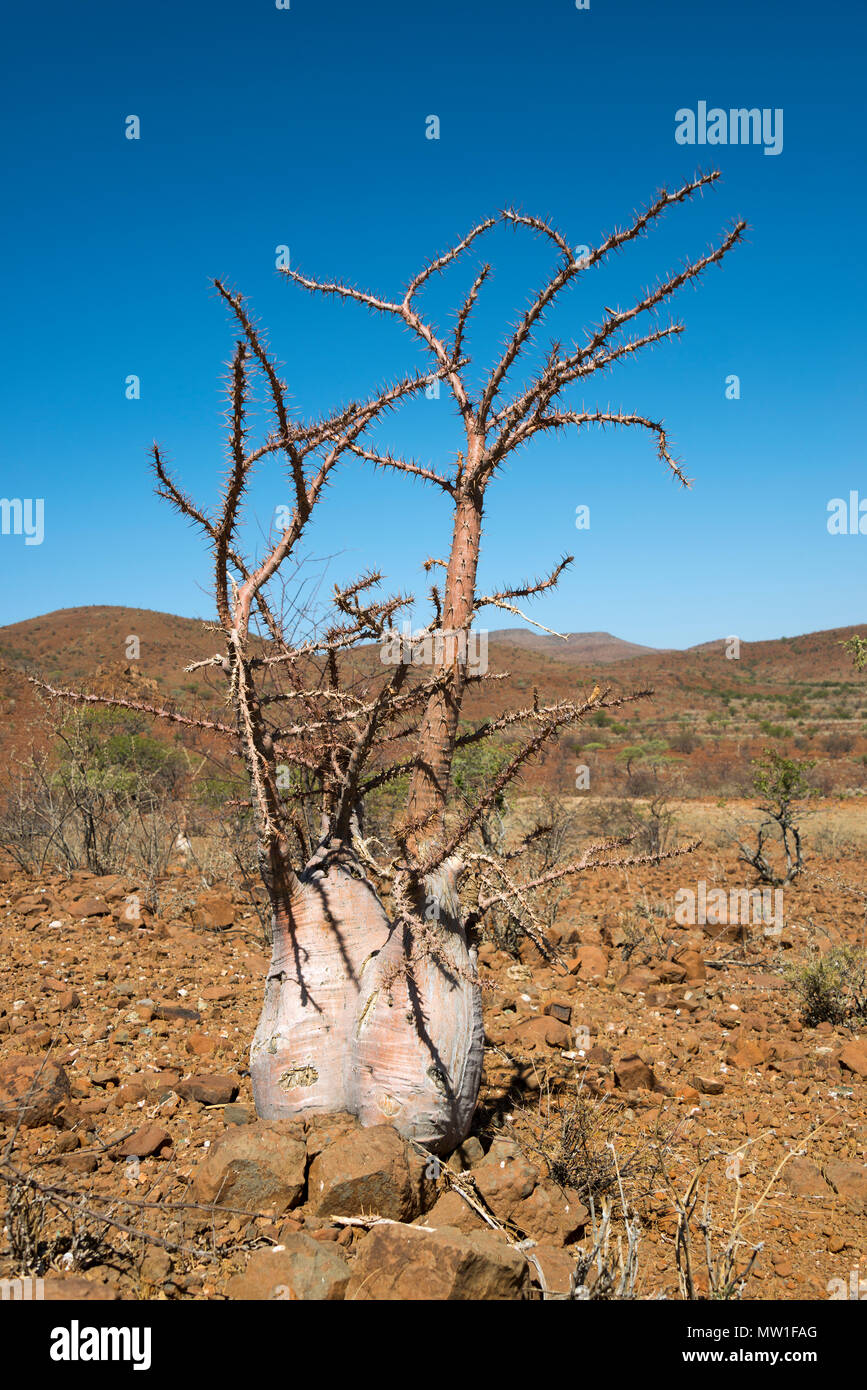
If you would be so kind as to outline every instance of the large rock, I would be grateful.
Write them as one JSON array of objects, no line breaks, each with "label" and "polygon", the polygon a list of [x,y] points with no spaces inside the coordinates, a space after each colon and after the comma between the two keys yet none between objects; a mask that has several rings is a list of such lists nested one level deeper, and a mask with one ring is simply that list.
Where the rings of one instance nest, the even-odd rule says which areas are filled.
[{"label": "large rock", "polygon": [[349,1134],[360,1132],[362,1128],[356,1116],[344,1112],[313,1114],[304,1118],[305,1138],[308,1155],[311,1161],[337,1140]]},{"label": "large rock", "polygon": [[825,1167],[825,1177],[836,1193],[845,1200],[853,1203],[859,1207],[867,1206],[867,1166],[859,1162],[845,1161],[829,1162]]},{"label": "large rock", "polygon": [[615,1061],[614,1068],[616,1083],[622,1090],[629,1091],[640,1089],[644,1089],[652,1091],[659,1089],[659,1084],[651,1067],[647,1064],[636,1054],[632,1054]]},{"label": "large rock", "polygon": [[447,1161],[448,1166],[455,1172],[468,1171],[484,1161],[485,1152],[477,1136],[471,1135],[461,1144],[457,1147]]},{"label": "large rock", "polygon": [[550,1016],[536,1016],[521,1023],[518,1028],[518,1036],[526,1047],[549,1048],[568,1050],[572,1048],[574,1040],[572,1033],[567,1025],[557,1018]]},{"label": "large rock", "polygon": [[577,1270],[574,1258],[563,1249],[551,1245],[537,1244],[528,1253],[533,1281],[538,1284],[543,1293],[549,1295],[566,1296],[571,1292],[573,1276]]},{"label": "large rock", "polygon": [[495,1140],[484,1160],[473,1169],[473,1177],[477,1188],[487,1202],[494,1214],[502,1220],[510,1218],[517,1205],[531,1195],[539,1179],[538,1171],[520,1151],[517,1145],[509,1140]]},{"label": "large rock", "polygon": [[45,1277],[42,1288],[41,1297],[48,1301],[71,1301],[76,1303],[102,1301],[119,1301],[122,1295],[113,1285],[106,1285],[80,1275],[50,1275]]},{"label": "large rock", "polygon": [[350,1277],[350,1267],[331,1245],[302,1233],[286,1236],[280,1249],[260,1250],[253,1253],[243,1274],[235,1275],[226,1288],[229,1298],[239,1300],[338,1301],[343,1300]]},{"label": "large rock", "polygon": [[519,1299],[527,1296],[530,1285],[527,1263],[521,1254],[487,1232],[464,1234],[448,1228],[430,1232],[402,1224],[383,1224],[374,1227],[358,1246],[353,1272],[346,1297],[362,1301],[399,1300],[485,1301]]},{"label": "large rock", "polygon": [[100,896],[84,896],[76,899],[68,904],[68,909],[72,915],[82,920],[94,917],[106,917],[111,916],[111,906]]},{"label": "large rock", "polygon": [[781,1180],[795,1197],[827,1196],[827,1190],[819,1168],[804,1157],[798,1156],[787,1163],[782,1170]]},{"label": "large rock", "polygon": [[547,1180],[538,1184],[531,1195],[513,1209],[512,1219],[527,1236],[539,1242],[558,1247],[562,1246],[576,1238],[590,1218],[588,1211],[579,1200],[577,1193],[569,1189],[562,1189],[555,1183]]},{"label": "large rock", "polygon": [[627,968],[618,980],[617,986],[620,991],[626,994],[641,994],[651,989],[659,982],[654,970],[645,966],[638,966],[632,969]]},{"label": "large rock", "polygon": [[725,1082],[719,1078],[713,1077],[703,1076],[699,1074],[693,1074],[692,1078],[692,1084],[699,1093],[707,1095],[718,1095],[723,1094],[725,1087]]},{"label": "large rock", "polygon": [[686,978],[687,974],[685,965],[669,960],[662,960],[654,963],[652,968],[657,981],[660,985],[682,984]]},{"label": "large rock", "polygon": [[137,895],[131,895],[123,904],[115,908],[115,916],[119,926],[135,927],[145,929],[152,920],[151,914],[144,909]]},{"label": "large rock", "polygon": [[568,995],[558,991],[550,995],[544,1005],[543,1013],[557,1019],[564,1024],[569,1025],[572,1019],[573,1007],[572,1001]]},{"label": "large rock", "polygon": [[171,1136],[163,1127],[153,1121],[141,1127],[115,1150],[118,1157],[136,1157],[141,1158],[154,1156],[171,1144]]},{"label": "large rock", "polygon": [[268,1209],[283,1212],[297,1205],[304,1195],[307,1157],[301,1126],[291,1121],[272,1121],[232,1127],[216,1140],[195,1175],[193,1186],[197,1201],[254,1212]]},{"label": "large rock", "polygon": [[454,1190],[448,1190],[441,1195],[427,1214],[419,1219],[420,1224],[435,1228],[445,1227],[455,1229],[466,1234],[475,1232],[483,1228],[485,1224],[482,1217]]},{"label": "large rock", "polygon": [[230,1075],[193,1075],[177,1083],[174,1089],[181,1098],[207,1105],[224,1105],[233,1102],[238,1091],[238,1080]]},{"label": "large rock", "polygon": [[194,922],[198,925],[210,930],[221,930],[233,925],[236,915],[236,910],[230,899],[219,894],[200,894],[194,913]]},{"label": "large rock", "polygon": [[773,1048],[770,1043],[745,1036],[741,1037],[737,1035],[729,1046],[726,1054],[728,1063],[742,1070],[751,1070],[767,1062],[773,1053]]},{"label": "large rock", "polygon": [[852,1039],[844,1045],[838,1057],[839,1064],[847,1070],[861,1077],[867,1078],[867,1037],[858,1040]]},{"label": "large rock", "polygon": [[430,1159],[415,1153],[391,1125],[380,1125],[340,1135],[320,1152],[310,1166],[308,1188],[310,1210],[317,1215],[376,1215],[398,1221],[410,1221],[424,1209],[425,1198],[433,1193],[433,1182],[424,1177]]},{"label": "large rock", "polygon": [[685,949],[677,953],[676,961],[684,968],[686,981],[691,984],[700,983],[706,979],[707,973],[704,960],[699,951],[690,949]]},{"label": "large rock", "polygon": [[0,1119],[13,1125],[20,1119],[22,1126],[30,1128],[53,1123],[61,1126],[58,1110],[70,1098],[71,1090],[68,1077],[62,1065],[45,1058],[15,1053],[0,1064]]},{"label": "large rock", "polygon": [[171,1004],[158,1002],[153,1007],[153,1015],[155,1019],[171,1022],[188,1022],[201,1023],[201,1015],[197,1010]]},{"label": "large rock", "polygon": [[576,974],[583,980],[605,980],[609,969],[610,959],[608,951],[600,945],[594,944],[581,945],[567,963],[570,973]]}]

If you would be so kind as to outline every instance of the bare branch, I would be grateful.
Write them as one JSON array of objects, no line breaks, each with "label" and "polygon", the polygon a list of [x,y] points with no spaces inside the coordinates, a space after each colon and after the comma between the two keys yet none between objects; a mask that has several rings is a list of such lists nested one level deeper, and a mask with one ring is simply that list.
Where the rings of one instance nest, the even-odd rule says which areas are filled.
[{"label": "bare branch", "polygon": [[[459,257],[476,239],[495,225],[498,219],[494,217],[490,217],[477,224],[462,240],[442,255],[436,258],[425,267],[410,281],[401,307],[406,310],[410,309],[412,299],[418,291],[432,275],[440,272]],[[484,271],[474,287],[476,290],[484,276]]]},{"label": "bare branch", "polygon": [[165,707],[119,697],[80,692],[54,686],[48,682],[34,676],[14,671],[6,666],[0,668],[8,673],[22,675],[30,683],[52,697],[90,705],[103,705],[146,713],[154,717],[204,731],[213,732],[238,740],[238,731],[217,721],[188,716]]},{"label": "bare branch", "polygon": [[546,627],[528,616],[509,601],[514,598],[531,598],[556,586],[562,573],[574,560],[574,556],[565,556],[546,579],[534,582],[497,592],[492,595],[479,597],[475,601],[474,612],[479,611],[482,607],[490,605],[513,613],[540,630],[567,640],[565,636]]},{"label": "bare branch", "polygon": [[518,399],[491,417],[491,424],[501,429],[498,439],[490,451],[491,458],[497,458],[506,450],[512,428],[521,420],[525,418],[534,402],[539,402],[539,412],[569,384],[597,372],[606,370],[616,362],[670,337],[678,336],[685,329],[681,323],[672,323],[643,336],[625,341],[607,352],[591,353],[589,348],[580,349],[566,358],[560,358],[555,347],[544,370]]},{"label": "bare branch", "polygon": [[[524,882],[510,886],[500,892],[479,900],[480,913],[499,903],[506,903],[513,897],[537,890],[563,878],[575,876],[582,872],[606,868],[618,868],[652,864],[691,853],[700,846],[701,841],[697,839],[669,850],[623,857],[598,858],[599,854],[608,851],[615,843],[628,843],[628,836],[626,841],[603,841],[590,845],[581,857],[561,867],[553,869]],[[489,856],[476,855],[470,857],[493,862]]]},{"label": "bare branch", "polygon": [[[591,709],[596,710],[614,709],[650,696],[654,693],[650,688],[640,689],[621,696],[609,697],[609,689],[601,690],[597,685],[586,701],[578,708],[572,701],[563,701],[547,706],[533,706],[507,712],[494,718],[484,720],[477,728],[457,737],[455,745],[457,749],[469,746],[498,732],[518,724],[531,722],[542,723],[550,719],[556,719],[562,714],[568,715],[569,711],[579,709],[581,714]],[[578,715],[569,717],[577,719]]]},{"label": "bare branch", "polygon": [[[495,778],[476,804],[449,835],[443,845],[431,851],[418,868],[419,874],[428,875],[454,854],[490,807],[515,779],[522,766],[539,751],[561,728],[578,722],[587,713],[602,707],[602,694],[597,687],[588,699],[579,705],[569,701],[561,702],[547,710],[540,708],[522,712],[525,722],[529,720],[540,725],[539,729],[515,754]],[[628,697],[622,697],[615,703],[625,703]],[[465,742],[476,741],[471,736]]]},{"label": "bare branch", "polygon": [[221,295],[231,307],[246,335],[254,354],[267,378],[278,423],[279,436],[289,459],[296,495],[296,505],[301,512],[305,505],[306,493],[305,478],[300,457],[291,437],[286,402],[286,388],[277,375],[275,367],[268,354],[259,331],[253,322],[240,295],[232,294],[218,278],[213,282]]},{"label": "bare branch", "polygon": [[491,268],[489,264],[485,264],[476,278],[458,314],[457,322],[453,338],[452,355],[458,359],[462,354],[464,337],[468,320],[477,300],[478,294],[483,284],[490,274]]},{"label": "bare branch", "polygon": [[[549,305],[572,279],[589,269],[628,242],[644,234],[649,224],[661,215],[672,204],[684,201],[720,177],[718,170],[689,181],[673,194],[663,187],[643,213],[636,214],[631,225],[623,230],[615,230],[601,245],[579,260],[562,234],[541,219],[523,215],[510,208],[503,211],[502,218],[516,226],[526,226],[549,238],[562,256],[562,265],[538,294],[516,329],[491,375],[479,405],[478,418],[482,427],[486,423],[491,405],[509,369],[529,339],[531,332]],[[726,246],[719,254],[725,254]]]},{"label": "bare branch", "polygon": [[667,434],[662,421],[652,421],[641,415],[607,411],[591,411],[587,412],[553,412],[541,417],[539,428],[564,428],[571,425],[579,427],[592,423],[640,427],[654,433],[657,439],[657,450],[660,460],[666,463],[674,477],[685,487],[690,487],[691,483],[669,451]]},{"label": "bare branch", "polygon": [[289,267],[280,267],[280,273],[311,292],[356,301],[377,312],[399,314],[402,306],[379,298],[369,293],[337,281],[331,282],[317,281],[302,275]]},{"label": "bare branch", "polygon": [[218,614],[225,628],[231,627],[232,621],[229,606],[229,585],[227,573],[228,552],[231,548],[239,506],[249,471],[244,448],[246,394],[247,390],[246,351],[244,343],[239,341],[233,358],[230,391],[231,419],[230,442],[231,462],[224,493],[222,514],[216,530],[215,547],[216,584],[215,592]]},{"label": "bare branch", "polygon": [[454,487],[451,481],[436,471],[390,453],[382,454],[353,442],[348,447],[355,455],[380,467],[389,468],[417,476],[425,481],[436,484],[453,496]]}]

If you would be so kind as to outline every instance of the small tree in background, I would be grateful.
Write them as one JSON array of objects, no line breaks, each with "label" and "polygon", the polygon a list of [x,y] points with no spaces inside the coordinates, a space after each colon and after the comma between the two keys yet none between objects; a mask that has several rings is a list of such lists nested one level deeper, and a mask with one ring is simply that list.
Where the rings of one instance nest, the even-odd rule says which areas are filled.
[{"label": "small tree in background", "polygon": [[860,634],[856,634],[840,644],[844,650],[852,659],[854,668],[859,671],[864,669],[867,664],[867,641]]},{"label": "small tree in background", "polygon": [[[287,270],[282,273],[309,292],[356,303],[409,331],[428,359],[426,367],[319,418],[301,419],[242,297],[215,282],[240,331],[228,380],[228,467],[220,504],[213,513],[195,503],[172,478],[159,446],[152,451],[158,492],[201,530],[212,551],[220,650],[204,663],[225,678],[229,718],[196,717],[154,702],[120,702],[227,742],[245,761],[257,823],[260,867],[273,912],[273,953],[262,1014],[250,1054],[257,1112],[268,1119],[314,1111],[350,1111],[368,1125],[386,1120],[436,1150],[448,1150],[468,1134],[480,1085],[483,1039],[480,992],[468,927],[504,904],[539,941],[544,927],[532,903],[553,884],[594,867],[625,862],[615,840],[594,843],[579,858],[527,874],[521,864],[535,831],[505,849],[485,843],[479,831],[509,785],[564,729],[642,694],[613,697],[603,690],[545,705],[538,697],[464,731],[459,724],[465,695],[475,682],[494,678],[466,661],[469,634],[487,608],[525,616],[518,605],[553,588],[570,559],[566,557],[544,578],[479,593],[477,573],[487,490],[506,463],[538,435],[607,425],[647,432],[670,475],[687,487],[662,421],[637,412],[566,404],[564,391],[683,331],[681,322],[657,323],[656,311],[734,248],[746,226],[738,221],[714,249],[658,282],[629,307],[612,309],[571,346],[550,342],[541,369],[510,385],[548,310],[568,287],[643,234],[671,207],[694,197],[720,177],[715,171],[656,195],[648,207],[580,258],[552,224],[510,209],[480,222],[392,298]],[[379,595],[380,573],[368,573],[333,593],[330,614],[304,641],[291,634],[280,576],[297,563],[299,543],[343,462],[356,458],[433,488],[449,509],[443,556],[424,565],[431,577],[429,622],[406,644],[397,623],[410,598]],[[483,263],[446,334],[418,308],[426,284],[466,255],[500,222],[544,240],[556,262],[477,390],[468,374],[467,327],[492,268]],[[451,394],[463,435],[446,470],[383,449],[373,432],[386,415],[436,380]],[[262,555],[245,558],[238,539],[241,510],[255,466],[278,455],[285,464],[295,504],[286,528]],[[448,799],[455,757],[500,734],[517,738],[504,763],[468,801]],[[408,793],[394,832],[397,852],[387,854],[365,831],[365,799],[405,777]],[[272,431],[256,445],[248,438],[253,379],[265,386],[273,414]],[[112,703],[111,698],[56,689],[42,688],[76,701]],[[372,644],[397,656],[372,663],[359,649]]]},{"label": "small tree in background", "polygon": [[[807,781],[807,774],[815,765],[815,760],[790,760],[773,749],[766,749],[763,758],[753,760],[755,792],[764,800],[759,809],[769,818],[758,827],[756,848],[752,849],[739,842],[739,859],[753,867],[762,883],[782,887],[793,881],[802,871],[804,864],[801,834],[795,820],[795,807],[815,794]],[[784,872],[775,867],[766,850],[769,836],[780,845],[785,866]]]}]

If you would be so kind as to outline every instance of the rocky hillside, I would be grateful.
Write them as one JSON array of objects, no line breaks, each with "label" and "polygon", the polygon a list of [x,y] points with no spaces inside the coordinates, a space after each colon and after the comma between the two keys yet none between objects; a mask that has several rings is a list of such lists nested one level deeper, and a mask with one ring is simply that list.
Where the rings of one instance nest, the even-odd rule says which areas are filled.
[{"label": "rocky hillside", "polygon": [[[505,680],[478,686],[465,701],[464,718],[477,719],[531,703],[535,689],[543,701],[574,697],[598,684],[619,693],[649,689],[652,694],[566,736],[540,767],[529,770],[528,783],[562,793],[574,790],[575,761],[589,764],[596,786],[610,792],[622,787],[623,750],[639,747],[639,757],[667,763],[681,786],[696,793],[744,791],[749,759],[768,745],[820,763],[819,784],[825,791],[852,792],[863,786],[867,739],[864,674],[855,672],[842,644],[859,629],[847,628],[742,645],[735,651],[724,638],[684,651],[652,651],[600,633],[570,635],[567,643],[527,630],[509,629],[489,634],[488,669],[508,673]],[[135,692],[145,688],[184,707],[216,712],[222,708],[223,692],[207,673],[184,674],[184,666],[215,651],[216,637],[206,622],[142,610],[106,606],[64,610],[0,629],[0,663],[11,669],[36,671],[49,680],[87,689],[108,673]],[[40,738],[40,707],[32,689],[17,675],[0,672],[0,756],[9,757]],[[356,658],[360,669],[376,663],[378,654],[371,649]]]},{"label": "rocky hillside", "polygon": [[[823,865],[786,893],[785,922],[680,926],[672,907],[674,890],[692,876],[720,886],[737,879],[733,858],[697,856],[636,871],[603,870],[560,907],[552,933],[557,957],[548,963],[527,940],[513,953],[488,940],[480,949],[487,1032],[483,1089],[472,1136],[443,1164],[407,1145],[387,1122],[362,1132],[346,1115],[272,1124],[255,1119],[247,1051],[262,1001],[267,958],[252,901],[228,881],[210,886],[178,862],[151,898],[134,877],[45,874],[30,880],[8,865],[0,875],[0,1192],[0,1278],[36,1268],[53,1298],[523,1299],[611,1296],[618,1287],[642,1298],[681,1297],[675,1260],[676,1200],[699,1170],[708,1187],[711,1255],[722,1263],[736,1197],[746,1218],[734,1259],[746,1298],[825,1299],[848,1280],[867,1242],[867,1032],[830,1022],[808,1025],[784,971],[816,946],[859,940],[865,887],[863,860],[835,863],[833,894]],[[710,1292],[709,1275],[696,1237],[696,1291]],[[607,1219],[611,1222],[608,1253],[593,1255]],[[83,1199],[89,1216],[72,1224],[73,1204]],[[60,1196],[50,1207],[39,1201],[46,1186]]]}]

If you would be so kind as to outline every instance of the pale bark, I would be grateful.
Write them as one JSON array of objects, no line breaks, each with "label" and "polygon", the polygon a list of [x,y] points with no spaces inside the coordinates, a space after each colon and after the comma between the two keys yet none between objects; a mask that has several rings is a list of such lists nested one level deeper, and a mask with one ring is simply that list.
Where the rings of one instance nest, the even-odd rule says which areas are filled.
[{"label": "pale bark", "polygon": [[263,1010],[251,1048],[251,1074],[257,1113],[265,1119],[289,1118],[307,1113],[344,1111],[356,1115],[364,1125],[388,1122],[435,1152],[449,1152],[468,1134],[479,1092],[484,1048],[480,992],[461,921],[453,868],[443,868],[426,883],[420,911],[439,915],[427,924],[422,941],[410,922],[390,923],[372,885],[362,875],[358,860],[346,850],[318,857],[301,876],[291,903],[275,910],[274,942]]}]

